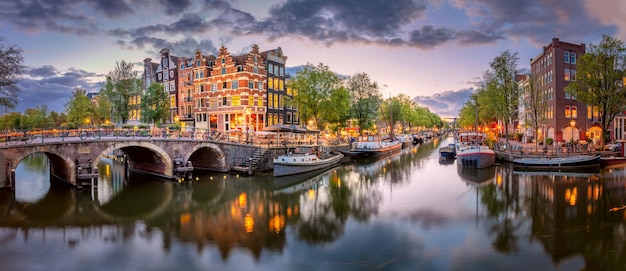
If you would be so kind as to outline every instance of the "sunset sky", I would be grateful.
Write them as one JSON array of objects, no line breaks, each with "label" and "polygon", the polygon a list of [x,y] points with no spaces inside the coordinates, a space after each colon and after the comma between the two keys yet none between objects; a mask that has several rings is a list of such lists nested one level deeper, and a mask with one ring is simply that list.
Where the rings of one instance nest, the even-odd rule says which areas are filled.
[{"label": "sunset sky", "polygon": [[64,105],[75,87],[79,86],[90,91],[97,91],[106,73],[114,68],[116,61],[124,60],[138,63],[137,70],[145,57],[157,59],[159,50],[169,47],[174,55],[190,57],[196,49],[213,54],[223,44],[232,53],[248,52],[252,44],[258,44],[262,51],[280,47],[288,58],[287,67],[323,63],[339,74],[348,75],[363,71],[381,85],[384,97],[404,93],[443,117],[456,116],[491,60],[505,50],[519,53],[519,69],[529,70],[529,62],[554,36],[565,42],[590,44],[599,42],[604,33],[626,41],[626,1],[619,0],[298,0],[94,0],[3,0],[0,4],[0,35],[6,44],[22,47],[26,67],[20,84],[18,111],[46,104],[50,110],[64,111]]}]

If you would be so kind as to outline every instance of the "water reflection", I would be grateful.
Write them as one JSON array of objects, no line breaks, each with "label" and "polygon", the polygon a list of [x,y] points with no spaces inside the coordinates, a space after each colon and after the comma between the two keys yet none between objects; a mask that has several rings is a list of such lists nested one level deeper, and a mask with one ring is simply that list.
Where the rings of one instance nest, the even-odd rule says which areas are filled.
[{"label": "water reflection", "polygon": [[[626,196],[626,173],[622,167],[598,172],[519,172],[504,164],[484,169],[471,169],[439,163],[437,144],[448,144],[446,139],[376,160],[354,162],[306,176],[275,178],[269,173],[248,177],[220,173],[198,172],[181,183],[135,174],[125,177],[124,165],[111,160],[102,161],[99,167],[100,174],[95,192],[52,187],[34,202],[16,201],[11,191],[0,191],[0,252],[21,251],[6,264],[7,268],[35,270],[44,262],[63,270],[118,269],[137,265],[144,269],[174,270],[185,269],[248,270],[496,270],[546,270],[567,269],[618,270],[626,265],[626,235],[624,207]],[[33,161],[43,171],[49,170],[49,164]],[[38,249],[43,243],[50,249],[45,252]],[[18,178],[18,186],[31,178]]]}]

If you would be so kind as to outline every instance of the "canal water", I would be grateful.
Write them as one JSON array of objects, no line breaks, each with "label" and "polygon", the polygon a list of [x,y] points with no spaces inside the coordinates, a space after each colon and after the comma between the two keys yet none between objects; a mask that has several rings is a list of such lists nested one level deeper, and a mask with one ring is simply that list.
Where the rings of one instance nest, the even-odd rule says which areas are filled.
[{"label": "canal water", "polygon": [[98,189],[77,191],[48,178],[49,164],[44,155],[33,155],[21,162],[16,171],[16,190],[0,190],[0,270],[321,270],[626,270],[626,216],[623,207],[626,202],[626,172],[623,167],[587,172],[519,172],[504,164],[481,170],[464,169],[452,161],[439,161],[437,149],[450,143],[452,138],[444,138],[379,160],[357,161],[307,176],[274,178],[268,173],[248,177],[219,173],[196,172],[176,182],[135,174],[126,177],[122,161],[105,159],[99,163]]}]

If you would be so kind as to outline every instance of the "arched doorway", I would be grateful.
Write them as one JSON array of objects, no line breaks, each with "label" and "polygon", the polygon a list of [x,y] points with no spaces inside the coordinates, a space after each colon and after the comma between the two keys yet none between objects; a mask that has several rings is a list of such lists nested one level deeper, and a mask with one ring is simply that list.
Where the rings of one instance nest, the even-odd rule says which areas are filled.
[{"label": "arched doorway", "polygon": [[577,127],[568,126],[563,129],[563,138],[565,142],[577,141],[580,139],[579,130]]},{"label": "arched doorway", "polygon": [[589,137],[592,141],[594,145],[598,145],[601,143],[602,129],[598,126],[593,126],[589,128],[588,133],[588,139]]}]

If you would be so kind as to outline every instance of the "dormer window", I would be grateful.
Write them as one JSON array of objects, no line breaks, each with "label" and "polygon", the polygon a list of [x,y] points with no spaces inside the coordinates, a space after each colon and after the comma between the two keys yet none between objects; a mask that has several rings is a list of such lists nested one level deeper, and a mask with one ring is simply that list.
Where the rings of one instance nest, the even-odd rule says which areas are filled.
[{"label": "dormer window", "polygon": [[201,60],[197,60],[197,67],[200,67],[201,65]]},{"label": "dormer window", "polygon": [[243,67],[240,65],[238,65],[237,68],[237,72],[239,72],[243,71]]},{"label": "dormer window", "polygon": [[209,61],[209,67],[213,67],[214,65],[214,61]]},{"label": "dormer window", "polygon": [[221,61],[222,64],[225,64],[225,58],[222,58]]}]

